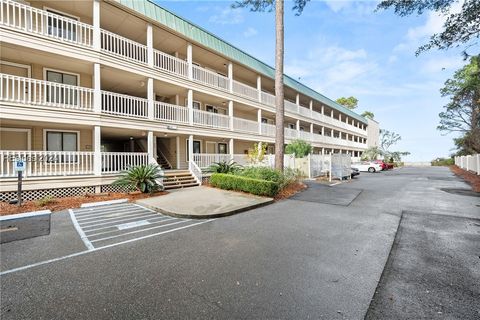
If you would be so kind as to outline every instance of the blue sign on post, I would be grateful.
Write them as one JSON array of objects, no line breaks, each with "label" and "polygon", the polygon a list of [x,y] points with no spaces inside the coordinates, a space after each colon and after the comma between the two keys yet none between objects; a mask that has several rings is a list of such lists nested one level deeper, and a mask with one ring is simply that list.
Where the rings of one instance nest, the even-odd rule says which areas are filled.
[{"label": "blue sign on post", "polygon": [[17,172],[21,172],[25,171],[26,163],[22,160],[20,159],[16,159],[14,163],[14,170]]}]

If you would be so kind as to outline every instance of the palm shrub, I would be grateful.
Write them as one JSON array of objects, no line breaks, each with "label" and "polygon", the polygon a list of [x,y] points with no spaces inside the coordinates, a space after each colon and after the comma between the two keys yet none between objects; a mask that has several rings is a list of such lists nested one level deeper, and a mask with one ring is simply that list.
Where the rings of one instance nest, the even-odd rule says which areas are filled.
[{"label": "palm shrub", "polygon": [[143,193],[152,193],[159,190],[163,190],[163,185],[160,179],[163,178],[163,173],[161,169],[158,165],[154,164],[147,164],[143,165],[133,166],[124,171],[118,179],[114,181],[113,185],[123,186],[134,187]]},{"label": "palm shrub", "polygon": [[242,169],[242,166],[232,160],[228,161],[222,161],[213,163],[209,168],[209,171],[216,173],[234,173]]}]

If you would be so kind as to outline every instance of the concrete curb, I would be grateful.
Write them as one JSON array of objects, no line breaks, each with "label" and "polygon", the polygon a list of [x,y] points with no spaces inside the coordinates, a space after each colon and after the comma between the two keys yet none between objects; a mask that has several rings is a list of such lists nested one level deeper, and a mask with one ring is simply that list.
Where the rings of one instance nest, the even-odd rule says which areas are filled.
[{"label": "concrete curb", "polygon": [[94,207],[99,206],[113,204],[117,204],[124,203],[128,202],[128,199],[118,199],[116,200],[112,200],[97,202],[85,203],[80,206],[82,208]]},{"label": "concrete curb", "polygon": [[17,214],[11,214],[3,216],[0,216],[0,221],[3,221],[15,219],[27,218],[42,215],[51,214],[51,211],[49,210],[42,210],[38,211],[34,211]]},{"label": "concrete curb", "polygon": [[165,215],[171,216],[176,218],[197,219],[195,220],[211,219],[225,217],[233,215],[261,207],[269,205],[275,202],[273,198],[271,200],[256,204],[228,211],[213,214],[205,215],[201,215],[184,214],[173,212],[160,208],[153,206],[135,202],[135,203],[139,205],[150,209]]}]

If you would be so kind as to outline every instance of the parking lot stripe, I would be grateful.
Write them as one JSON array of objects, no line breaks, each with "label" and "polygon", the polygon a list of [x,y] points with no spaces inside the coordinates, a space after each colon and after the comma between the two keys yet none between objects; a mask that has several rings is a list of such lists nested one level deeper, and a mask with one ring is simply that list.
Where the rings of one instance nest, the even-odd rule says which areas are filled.
[{"label": "parking lot stripe", "polygon": [[132,242],[141,240],[156,236],[173,232],[177,231],[191,227],[203,224],[214,220],[215,219],[210,219],[204,221],[168,230],[157,233],[151,234],[136,238],[127,240],[120,242],[107,245],[89,250],[83,251],[60,257],[48,260],[43,261],[28,265],[0,272],[0,276],[4,276],[4,275],[24,270],[43,265],[55,262],[60,261],[79,256],[101,250]]},{"label": "parking lot stripe", "polygon": [[69,214],[73,224],[78,233],[79,233],[80,237],[84,243],[88,250],[93,250],[94,248],[90,241],[89,241],[87,237],[80,226],[79,225],[72,209],[69,209]]},{"label": "parking lot stripe", "polygon": [[118,214],[128,213],[137,212],[144,212],[144,210],[142,210],[139,208],[131,209],[130,207],[129,209],[125,209],[116,211],[103,212],[95,214],[90,215],[87,217],[78,217],[77,215],[77,221],[86,221],[94,219],[98,219],[103,216],[108,216]]},{"label": "parking lot stripe", "polygon": [[[120,230],[116,227],[119,225],[116,225],[108,228],[116,228],[118,229],[114,230],[102,232],[97,233],[93,234],[88,234],[88,237],[92,237],[100,235],[105,234],[116,232],[120,232],[123,230]],[[155,225],[153,224],[163,223],[167,221],[174,220],[174,218],[169,218],[171,219],[163,219],[158,221],[152,222],[149,221],[151,220],[142,220],[144,221],[148,221],[150,222],[149,225]]]},{"label": "parking lot stripe", "polygon": [[111,210],[111,211],[115,210],[119,208],[125,208],[126,204],[124,203],[122,204],[114,205],[110,205],[102,207],[94,207],[82,209],[75,209],[76,216],[77,215],[86,215],[97,212],[100,210],[104,211]]},{"label": "parking lot stripe", "polygon": [[[118,225],[116,222],[115,224],[108,226],[101,227],[87,230],[84,230],[88,237],[89,236],[91,235],[89,233],[94,231],[112,228],[114,228]],[[177,218],[162,216],[159,217],[156,217],[144,219],[144,220],[153,221],[158,221],[156,220],[163,221],[173,220]]]},{"label": "parking lot stripe", "polygon": [[101,222],[114,220],[120,218],[130,217],[139,216],[149,216],[152,214],[150,213],[142,212],[138,212],[138,213],[122,215],[122,216],[108,218],[95,220],[91,221],[83,222],[79,222],[79,225],[83,227],[89,226],[93,223],[94,224],[98,222]]},{"label": "parking lot stripe", "polygon": [[176,222],[175,222],[164,225],[154,227],[146,228],[139,230],[129,232],[125,232],[119,235],[111,236],[109,237],[92,240],[91,242],[95,242],[102,241],[106,240],[123,236],[130,234],[132,234],[146,231],[159,228],[165,227],[182,223],[189,222],[187,221],[178,221]]},{"label": "parking lot stripe", "polygon": [[[98,226],[105,225],[113,223],[116,223],[121,221],[125,221],[138,219],[138,217],[131,217],[129,218],[122,219],[111,221],[109,221],[92,225],[82,226],[83,229],[85,229],[85,231],[89,231],[92,229],[88,230],[85,228],[90,228]],[[147,214],[141,217],[148,216],[148,214]]]}]

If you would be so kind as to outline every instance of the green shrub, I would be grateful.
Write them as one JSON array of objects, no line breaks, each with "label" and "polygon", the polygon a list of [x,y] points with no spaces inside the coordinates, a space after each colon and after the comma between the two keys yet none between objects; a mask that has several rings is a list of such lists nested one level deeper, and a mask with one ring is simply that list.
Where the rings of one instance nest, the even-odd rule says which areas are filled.
[{"label": "green shrub", "polygon": [[297,158],[302,158],[306,156],[311,153],[312,153],[312,145],[307,142],[303,140],[298,139],[291,142],[291,143],[286,146],[285,151],[286,154],[295,154],[296,159]]},{"label": "green shrub", "polygon": [[268,167],[246,167],[245,169],[236,173],[238,175],[249,178],[261,180],[265,180],[273,182],[280,183],[283,179],[282,172],[279,171]]},{"label": "green shrub", "polygon": [[48,196],[43,197],[35,202],[37,203],[36,204],[41,207],[43,207],[49,204],[55,203],[56,201],[56,199],[52,196],[48,195]]},{"label": "green shrub", "polygon": [[159,190],[163,190],[163,186],[159,180],[163,177],[163,173],[161,169],[158,165],[154,164],[149,164],[143,165],[129,167],[126,171],[122,172],[121,176],[117,180],[113,182],[113,185],[126,186],[132,186],[143,193],[152,193]]},{"label": "green shrub", "polygon": [[452,158],[438,158],[432,161],[431,160],[431,165],[434,166],[445,166],[454,165],[454,159]]},{"label": "green shrub", "polygon": [[218,173],[214,173],[210,178],[210,184],[215,187],[222,189],[229,190],[242,191],[261,196],[265,196],[274,197],[279,191],[279,184],[275,182],[251,178],[237,175]]},{"label": "green shrub", "polygon": [[234,161],[230,160],[229,162],[225,161],[222,161],[214,163],[209,167],[209,171],[216,173],[233,173],[239,171],[242,167]]}]

